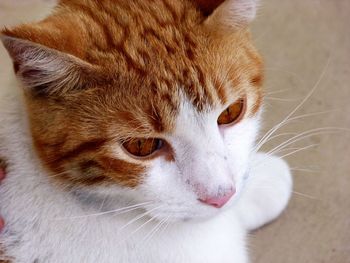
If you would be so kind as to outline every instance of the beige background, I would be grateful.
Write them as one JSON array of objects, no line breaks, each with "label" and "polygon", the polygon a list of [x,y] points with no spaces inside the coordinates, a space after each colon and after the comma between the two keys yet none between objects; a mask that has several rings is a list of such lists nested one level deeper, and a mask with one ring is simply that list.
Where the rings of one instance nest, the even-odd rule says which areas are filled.
[{"label": "beige background", "polygon": [[[284,92],[272,94],[266,96],[287,99],[297,99],[297,101],[278,101],[274,99],[267,99],[266,120],[265,127],[270,127],[293,109],[315,84],[319,80],[319,84],[313,95],[294,116],[322,111],[336,110],[330,113],[302,119],[289,127],[288,131],[299,132],[309,129],[323,127],[350,127],[350,0],[300,0],[288,1],[266,0],[254,26],[256,42],[266,59],[267,74],[266,93],[288,89]],[[294,170],[295,192],[287,210],[279,220],[253,234],[254,262],[261,263],[350,263],[350,131],[331,135],[320,135],[305,140],[297,146],[320,144],[314,148],[297,153],[287,158],[293,168],[315,170],[312,172]],[[325,75],[320,79],[323,71]]]},{"label": "beige background", "polygon": [[[280,0],[264,0],[253,29],[256,42],[266,60],[266,70],[267,76],[266,87],[267,95],[264,127],[265,131],[284,118],[294,108],[318,82],[317,88],[313,94],[294,116],[333,110],[330,112],[300,119],[279,132],[301,132],[309,129],[327,127],[350,127],[350,0],[296,0],[292,1]],[[316,144],[316,146],[287,157],[293,171],[295,180],[294,193],[288,209],[277,221],[252,234],[250,247],[253,251],[253,262],[260,263],[350,263],[350,132],[341,131],[336,134],[314,136],[289,147],[303,147]],[[25,21],[43,15],[52,1],[36,0],[0,0],[0,25],[9,25]],[[8,60],[2,47],[0,53],[0,76],[2,83],[8,72]],[[278,138],[264,147],[266,151],[291,136]],[[294,150],[290,149],[280,153],[281,156]]]}]

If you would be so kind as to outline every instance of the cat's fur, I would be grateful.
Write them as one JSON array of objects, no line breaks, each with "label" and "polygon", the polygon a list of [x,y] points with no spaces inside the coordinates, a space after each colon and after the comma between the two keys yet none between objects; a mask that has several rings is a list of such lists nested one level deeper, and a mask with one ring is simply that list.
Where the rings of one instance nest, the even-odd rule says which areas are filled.
[{"label": "cat's fur", "polygon": [[[62,0],[53,14],[43,21],[3,30],[2,40],[14,62],[14,69],[21,82],[22,90],[10,86],[0,87],[0,152],[8,164],[8,175],[0,189],[0,210],[7,222],[5,230],[0,239],[2,250],[10,261],[16,263],[165,262],[221,262],[244,263],[248,261],[245,238],[246,232],[267,223],[278,216],[287,204],[291,191],[291,179],[289,169],[285,162],[275,157],[254,153],[254,142],[258,131],[262,97],[263,64],[251,41],[247,26],[255,15],[257,2],[253,0],[202,1],[186,0],[120,1],[104,0]],[[157,136],[167,141],[167,147],[151,158],[137,159],[125,153],[121,146],[121,139]],[[218,127],[217,118],[226,107],[240,98],[245,98],[246,105],[243,119],[235,125]],[[220,209],[202,203],[197,199],[203,195],[216,194],[230,187],[236,187],[236,193],[226,205]],[[112,211],[131,205],[129,210]],[[139,209],[131,209],[140,204]]]}]

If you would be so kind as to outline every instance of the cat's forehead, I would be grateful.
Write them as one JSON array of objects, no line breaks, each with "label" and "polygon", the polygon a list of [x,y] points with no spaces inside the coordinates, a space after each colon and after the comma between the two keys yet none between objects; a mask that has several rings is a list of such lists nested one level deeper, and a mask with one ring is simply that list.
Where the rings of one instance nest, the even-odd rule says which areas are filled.
[{"label": "cat's forehead", "polygon": [[[184,97],[197,112],[204,112],[223,107],[241,95],[252,94],[257,97],[260,90],[262,75],[262,64],[259,56],[250,42],[249,33],[244,29],[226,34],[214,34],[206,29],[203,24],[205,17],[191,0],[175,1],[160,0],[148,1],[111,0],[97,1],[63,0],[59,5],[55,12],[46,19],[38,23],[25,25],[6,32],[8,36],[19,37],[74,56],[99,68],[98,74],[93,70],[78,79],[83,82],[86,75],[88,84],[91,76],[100,80],[96,82],[96,92],[85,91],[77,96],[66,95],[79,111],[70,113],[80,120],[88,111],[90,120],[104,120],[105,126],[118,120],[119,130],[122,123],[132,123],[136,128],[146,124],[160,131],[169,130],[173,125]],[[130,131],[130,127],[125,127],[126,133]]]},{"label": "cat's forehead", "polygon": [[204,18],[195,6],[194,1],[165,1],[161,0],[151,1],[128,1],[124,0],[116,1],[93,1],[62,1],[54,14],[46,19],[45,28],[51,25],[55,28],[60,27],[60,35],[69,36],[71,45],[64,43],[69,51],[92,63],[105,65],[117,62],[118,67],[125,70],[130,69],[138,71],[142,73],[150,68],[145,69],[146,66],[161,66],[155,64],[155,58],[162,60],[169,60],[184,53],[190,58],[194,56],[193,50],[203,41],[201,24]]},{"label": "cat's forehead", "polygon": [[164,109],[171,108],[173,112],[179,105],[178,93],[183,92],[196,108],[200,111],[206,110],[228,102],[241,91],[240,83],[245,79],[240,75],[249,73],[242,61],[248,63],[249,58],[243,59],[245,50],[239,47],[248,39],[245,33],[233,41],[219,41],[210,37],[202,25],[204,17],[195,7],[191,1],[114,1],[112,6],[110,1],[103,1],[99,4],[95,1],[90,1],[88,5],[77,1],[67,1],[66,9],[75,15],[71,23],[75,23],[77,11],[84,19],[79,22],[84,30],[77,32],[83,35],[78,41],[86,41],[75,46],[90,46],[81,53],[82,58],[93,64],[100,65],[113,81],[113,85],[120,90],[112,89],[124,96],[129,96],[131,105],[146,107],[147,101],[153,107],[162,103],[168,105],[159,107]]},{"label": "cat's forehead", "polygon": [[[129,87],[140,91],[164,93],[174,96],[174,92],[179,88],[183,90],[200,110],[219,101],[224,103],[230,100],[230,93],[236,91],[241,83],[249,78],[253,82],[260,79],[261,60],[252,46],[249,35],[245,29],[238,30],[234,33],[217,34],[208,31],[204,24],[206,17],[198,8],[194,0],[173,1],[163,0],[146,1],[112,0],[97,1],[61,0],[55,12],[40,23],[26,24],[5,32],[9,36],[19,37],[74,56],[100,67],[99,72],[104,72],[103,77],[109,77],[99,82],[113,82],[122,92]],[[231,86],[234,90],[226,90]]]}]

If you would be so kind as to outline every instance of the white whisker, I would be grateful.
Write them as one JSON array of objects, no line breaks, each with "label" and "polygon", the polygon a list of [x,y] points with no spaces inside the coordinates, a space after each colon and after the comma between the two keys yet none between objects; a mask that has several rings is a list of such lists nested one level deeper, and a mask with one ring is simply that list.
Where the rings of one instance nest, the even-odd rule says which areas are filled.
[{"label": "white whisker", "polygon": [[107,197],[106,195],[103,199],[103,201],[102,201],[98,210],[101,214],[101,212],[102,210],[104,205],[107,198]]},{"label": "white whisker", "polygon": [[169,218],[170,220],[170,214],[165,220],[166,223],[165,224],[163,229],[159,231],[159,234],[163,233],[170,224]]},{"label": "white whisker", "polygon": [[321,200],[313,196],[306,194],[295,191],[292,191],[294,194],[304,197],[314,200]]},{"label": "white whisker", "polygon": [[161,227],[166,221],[166,219],[163,219],[157,223],[154,228],[152,228],[150,232],[144,237],[141,243],[145,243],[149,241]]},{"label": "white whisker", "polygon": [[313,173],[322,172],[319,170],[310,169],[304,168],[297,168],[297,167],[295,168],[291,167],[290,170],[295,171],[308,172]]},{"label": "white whisker", "polygon": [[133,231],[130,233],[126,239],[130,238],[132,236],[142,228],[149,223],[154,220],[156,219],[153,217],[151,217],[151,218],[142,224]]},{"label": "white whisker", "polygon": [[[278,129],[279,129],[292,122],[303,118],[310,117],[323,114],[330,113],[336,111],[338,111],[338,109],[333,109],[335,110],[331,110],[316,112],[296,116],[287,120],[282,124],[280,126]],[[266,138],[266,135],[272,130],[270,129],[260,140],[257,144],[254,150],[255,152],[259,150],[263,145],[274,138],[276,137],[274,136],[271,136],[275,133],[274,132],[270,134]],[[275,136],[277,137],[279,137],[279,135],[278,135]],[[276,129],[275,131],[277,131]]]},{"label": "white whisker", "polygon": [[283,89],[279,90],[266,93],[265,96],[276,94],[282,93],[291,90],[289,89]]},{"label": "white whisker", "polygon": [[[269,139],[264,142],[267,143],[267,142],[279,137],[291,135],[295,135],[298,133],[292,132],[288,132],[286,133],[281,133],[273,136],[269,138],[267,138]],[[255,151],[259,150],[262,146],[262,144],[260,148],[259,146],[259,149],[253,150]]]},{"label": "white whisker", "polygon": [[337,127],[326,127],[322,128],[318,128],[305,131],[289,139],[275,147],[266,154],[271,154],[278,150],[288,146],[294,143],[309,137],[321,134],[327,134],[336,133],[342,131],[350,131],[350,129]]},{"label": "white whisker", "polygon": [[292,155],[301,151],[303,151],[311,148],[314,147],[318,146],[320,144],[311,144],[313,145],[309,145],[305,147],[300,148],[289,153],[284,155],[280,156],[280,158],[284,158],[288,156]]},{"label": "white whisker", "polygon": [[53,220],[59,220],[74,219],[78,219],[83,218],[100,216],[110,214],[116,214],[119,212],[129,212],[140,208],[143,206],[148,205],[152,203],[152,201],[148,201],[148,202],[141,203],[125,207],[120,208],[113,210],[102,212],[85,215],[74,216],[70,217],[60,218],[56,218]]},{"label": "white whisker", "polygon": [[163,206],[157,206],[159,207],[155,207],[149,210],[134,218],[127,223],[123,226],[119,228],[119,231],[121,231],[127,227],[128,226],[142,218],[148,215],[154,211],[162,207]]},{"label": "white whisker", "polygon": [[321,74],[318,80],[313,87],[305,97],[289,114],[278,124],[272,127],[263,137],[259,142],[258,145],[259,146],[258,148],[259,150],[260,146],[264,144],[267,138],[268,138],[273,134],[292,117],[294,113],[298,111],[311,96],[317,88],[318,87],[326,72],[330,62],[330,57],[329,57],[324,68],[323,69]]},{"label": "white whisker", "polygon": [[293,102],[298,100],[300,99],[287,99],[275,97],[265,96],[264,99],[269,100],[277,101],[286,102]]}]

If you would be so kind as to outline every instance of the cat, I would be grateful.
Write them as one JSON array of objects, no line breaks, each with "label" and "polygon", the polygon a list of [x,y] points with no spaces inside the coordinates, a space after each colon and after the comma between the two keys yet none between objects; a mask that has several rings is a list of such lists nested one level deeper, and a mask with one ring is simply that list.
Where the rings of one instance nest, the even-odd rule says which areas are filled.
[{"label": "cat", "polygon": [[3,85],[0,90],[0,154],[6,159],[8,175],[0,187],[0,211],[7,223],[0,238],[2,262],[21,263],[93,263],[131,262],[144,263],[165,262],[174,263],[195,262],[249,263],[246,241],[247,232],[260,227],[278,217],[286,206],[291,195],[292,179],[288,164],[280,158],[255,151],[255,141],[258,134],[263,106],[263,61],[252,43],[248,27],[255,16],[258,4],[256,0],[151,0],[61,0],[51,15],[41,21],[3,29],[1,39],[11,58],[20,88]]}]

